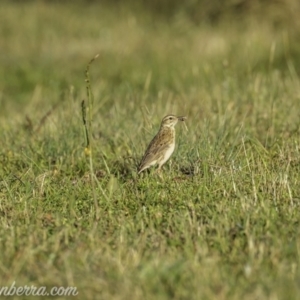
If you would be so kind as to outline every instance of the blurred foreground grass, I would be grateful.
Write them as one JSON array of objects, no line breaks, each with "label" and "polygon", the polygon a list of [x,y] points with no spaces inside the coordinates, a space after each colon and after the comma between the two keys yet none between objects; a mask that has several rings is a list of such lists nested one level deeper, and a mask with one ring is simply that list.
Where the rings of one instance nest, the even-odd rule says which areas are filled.
[{"label": "blurred foreground grass", "polygon": [[[0,161],[0,252],[1,286],[10,285],[14,280],[18,285],[77,286],[80,299],[264,299],[299,299],[299,246],[300,161],[299,138],[300,109],[299,78],[300,45],[297,26],[291,27],[286,23],[275,24],[266,17],[262,22],[251,16],[244,19],[227,19],[214,24],[207,22],[195,22],[181,11],[166,19],[151,12],[124,5],[111,6],[92,3],[63,4],[44,2],[2,2],[0,13],[0,64],[0,134],[1,140]],[[182,125],[177,128],[177,148],[169,164],[164,167],[164,179],[157,177],[151,172],[136,176],[136,166],[147,144],[157,130],[161,119],[166,113],[179,113],[188,116],[187,131]],[[87,63],[97,53],[101,54],[91,67],[91,82],[94,95],[93,120],[93,163],[97,180],[94,194],[90,182],[88,161],[84,155],[84,137],[81,119],[80,103],[86,96],[84,73]],[[101,218],[95,220],[96,207]]]}]

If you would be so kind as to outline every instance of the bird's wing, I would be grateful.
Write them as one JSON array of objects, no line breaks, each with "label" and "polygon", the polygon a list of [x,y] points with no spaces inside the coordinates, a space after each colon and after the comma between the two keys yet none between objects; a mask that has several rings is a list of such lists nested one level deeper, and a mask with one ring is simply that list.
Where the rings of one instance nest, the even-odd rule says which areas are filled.
[{"label": "bird's wing", "polygon": [[157,141],[153,140],[148,147],[142,160],[139,167],[139,172],[140,172],[145,169],[146,166],[150,166],[156,164],[157,161],[163,156],[166,149],[171,146],[168,143],[164,142],[157,143]]}]

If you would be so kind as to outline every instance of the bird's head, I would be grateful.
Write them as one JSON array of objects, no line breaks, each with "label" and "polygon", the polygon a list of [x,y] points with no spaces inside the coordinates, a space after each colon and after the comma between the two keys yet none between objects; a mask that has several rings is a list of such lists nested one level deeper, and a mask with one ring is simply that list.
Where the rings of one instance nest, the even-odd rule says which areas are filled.
[{"label": "bird's head", "polygon": [[179,121],[185,121],[186,119],[187,118],[182,116],[178,116],[172,115],[171,114],[166,116],[162,119],[161,126],[162,127],[167,127],[174,128],[174,127],[177,123]]}]

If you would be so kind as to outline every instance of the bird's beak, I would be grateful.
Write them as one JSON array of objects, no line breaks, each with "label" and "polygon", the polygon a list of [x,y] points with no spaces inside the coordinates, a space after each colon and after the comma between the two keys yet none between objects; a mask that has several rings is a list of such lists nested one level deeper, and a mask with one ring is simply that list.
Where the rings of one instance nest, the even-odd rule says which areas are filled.
[{"label": "bird's beak", "polygon": [[183,116],[178,116],[178,120],[183,121],[185,121],[187,118]]}]

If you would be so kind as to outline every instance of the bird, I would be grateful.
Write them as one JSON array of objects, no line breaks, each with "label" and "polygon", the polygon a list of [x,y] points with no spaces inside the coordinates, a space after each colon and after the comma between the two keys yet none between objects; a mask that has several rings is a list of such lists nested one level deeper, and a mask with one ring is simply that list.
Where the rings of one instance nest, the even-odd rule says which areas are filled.
[{"label": "bird", "polygon": [[158,132],[152,140],[148,146],[144,155],[139,165],[138,170],[138,174],[139,174],[150,167],[158,164],[158,172],[160,171],[162,166],[165,164],[172,154],[175,148],[175,126],[178,121],[185,121],[187,117],[181,116],[176,116],[172,114],[168,114],[162,119],[160,128]]}]

